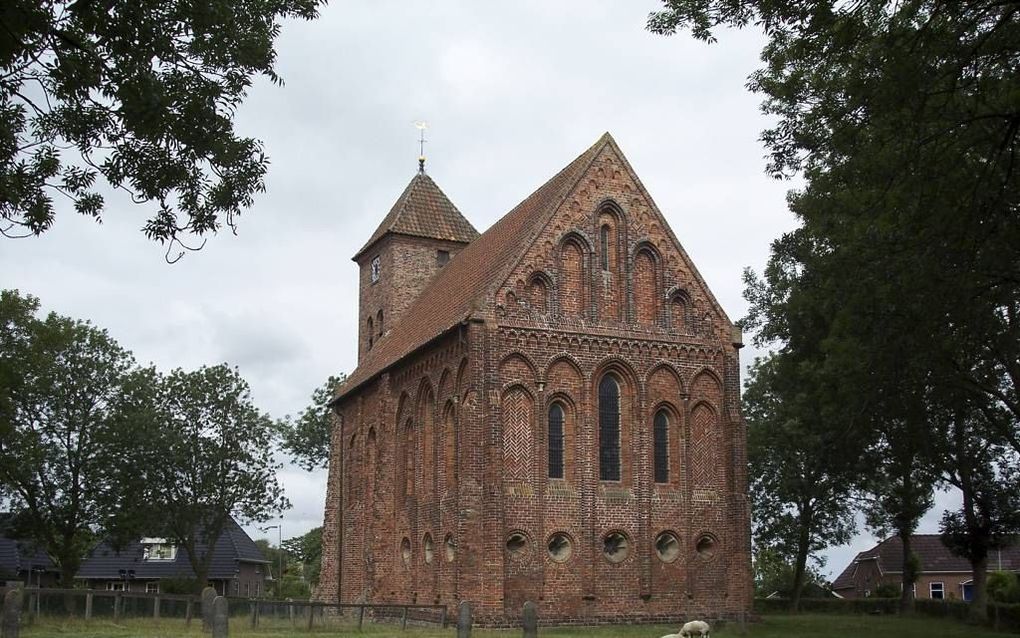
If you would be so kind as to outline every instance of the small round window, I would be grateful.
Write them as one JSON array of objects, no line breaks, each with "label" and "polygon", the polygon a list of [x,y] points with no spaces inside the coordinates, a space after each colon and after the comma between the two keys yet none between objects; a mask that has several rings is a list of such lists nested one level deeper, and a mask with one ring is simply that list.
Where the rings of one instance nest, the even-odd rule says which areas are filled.
[{"label": "small round window", "polygon": [[404,537],[401,542],[400,549],[401,558],[405,566],[409,566],[411,559],[411,545],[410,540],[406,537]]},{"label": "small round window", "polygon": [[657,557],[664,562],[669,563],[673,562],[679,557],[680,551],[680,544],[677,536],[670,532],[662,532],[656,537],[655,548]]},{"label": "small round window", "polygon": [[444,541],[445,553],[446,562],[453,562],[456,556],[456,544],[452,534],[447,534]]},{"label": "small round window", "polygon": [[513,555],[521,554],[527,548],[527,537],[523,534],[519,532],[514,532],[507,537],[506,544],[506,548],[509,553]]},{"label": "small round window", "polygon": [[715,538],[710,535],[706,534],[697,539],[696,550],[699,556],[705,559],[711,558],[715,555],[717,542]]},{"label": "small round window", "polygon": [[611,532],[603,538],[603,553],[607,560],[613,563],[619,563],[626,559],[629,554],[629,540],[622,532]]},{"label": "small round window", "polygon": [[549,539],[547,546],[549,556],[554,562],[561,563],[566,562],[571,557],[573,549],[571,539],[564,533],[560,532],[552,535]]},{"label": "small round window", "polygon": [[431,535],[426,534],[423,541],[424,555],[424,559],[427,564],[432,564],[434,557],[434,548],[433,541]]}]

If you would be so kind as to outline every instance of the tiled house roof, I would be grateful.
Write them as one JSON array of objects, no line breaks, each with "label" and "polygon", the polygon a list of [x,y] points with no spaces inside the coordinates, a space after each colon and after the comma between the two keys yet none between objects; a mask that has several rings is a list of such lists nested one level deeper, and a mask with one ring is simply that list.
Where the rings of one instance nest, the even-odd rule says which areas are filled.
[{"label": "tiled house roof", "polygon": [[[189,578],[195,576],[184,548],[178,548],[174,560],[144,560],[141,540],[129,543],[118,552],[106,540],[96,546],[83,563],[77,575],[78,579],[120,579],[120,570],[133,570],[135,579],[184,577]],[[267,560],[252,540],[236,522],[231,519],[215,546],[208,576],[211,579],[233,578],[237,572],[237,562],[268,564]],[[200,553],[205,552],[206,546],[200,542],[196,550]]]},{"label": "tiled house roof", "polygon": [[338,390],[338,400],[401,359],[472,316],[480,308],[492,286],[498,286],[504,277],[499,276],[514,266],[515,261],[558,208],[603,148],[609,144],[616,145],[607,132],[599,140],[462,250],[437,274],[393,328],[391,333],[372,350]]},{"label": "tiled house roof", "polygon": [[[967,573],[973,569],[967,559],[952,554],[942,542],[939,535],[929,534],[912,535],[911,542],[912,550],[920,560],[920,573]],[[893,536],[881,542],[873,548],[859,553],[854,559],[833,582],[833,590],[854,588],[853,575],[857,564],[866,561],[876,561],[882,573],[894,573],[898,574],[902,572],[902,542],[899,537]],[[1020,543],[1001,549],[1001,570],[1020,572]],[[993,550],[989,557],[989,569],[999,569],[1000,554]]]},{"label": "tiled house roof", "polygon": [[477,238],[480,234],[459,211],[430,177],[420,171],[411,181],[371,237],[353,258],[355,260],[386,234],[391,233],[468,243]]},{"label": "tiled house roof", "polygon": [[41,568],[47,571],[56,571],[56,567],[48,555],[43,551],[37,548],[33,544],[8,536],[11,518],[10,513],[0,513],[0,574],[12,576],[23,570],[27,570],[33,567],[37,569]]}]

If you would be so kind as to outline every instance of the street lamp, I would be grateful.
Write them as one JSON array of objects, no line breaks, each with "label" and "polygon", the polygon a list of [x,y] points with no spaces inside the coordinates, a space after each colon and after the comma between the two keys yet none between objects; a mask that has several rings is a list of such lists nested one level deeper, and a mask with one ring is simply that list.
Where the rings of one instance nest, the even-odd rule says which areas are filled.
[{"label": "street lamp", "polygon": [[284,557],[282,543],[282,518],[280,524],[268,526],[261,528],[261,531],[266,532],[275,528],[278,532],[278,542],[279,564],[279,569],[277,577],[277,596],[278,598],[282,596],[282,589],[283,569]]}]

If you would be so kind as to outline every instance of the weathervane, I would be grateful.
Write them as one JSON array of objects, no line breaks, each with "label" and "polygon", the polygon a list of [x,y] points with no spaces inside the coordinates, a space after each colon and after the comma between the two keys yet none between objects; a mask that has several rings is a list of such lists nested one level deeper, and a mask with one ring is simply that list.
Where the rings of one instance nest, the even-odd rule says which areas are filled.
[{"label": "weathervane", "polygon": [[418,159],[419,165],[419,172],[424,174],[425,170],[424,167],[425,163],[424,144],[427,140],[425,138],[425,131],[428,127],[428,123],[422,120],[414,122],[415,127],[419,129],[420,133],[419,146],[420,150]]}]

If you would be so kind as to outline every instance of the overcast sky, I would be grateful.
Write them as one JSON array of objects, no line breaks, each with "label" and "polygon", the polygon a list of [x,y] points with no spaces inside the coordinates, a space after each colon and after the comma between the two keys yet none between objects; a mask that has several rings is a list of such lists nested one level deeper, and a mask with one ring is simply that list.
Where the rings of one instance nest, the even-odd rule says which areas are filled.
[{"label": "overcast sky", "polygon": [[[644,31],[646,15],[658,6],[650,1],[481,3],[468,1],[332,3],[315,22],[287,22],[276,45],[284,88],[259,80],[236,118],[239,131],[262,140],[272,161],[266,191],[240,219],[238,236],[223,232],[173,266],[163,261],[163,248],[144,239],[139,229],[152,210],[110,193],[102,226],[76,215],[63,203],[54,228],[40,238],[0,242],[0,285],[40,297],[45,310],[88,320],[107,330],[140,361],[166,369],[229,362],[251,383],[256,403],[276,417],[299,412],[326,377],[355,368],[357,337],[357,267],[349,260],[371,233],[417,170],[417,120],[428,120],[428,173],[481,232],[605,133],[611,132],[731,319],[745,315],[740,274],[746,265],[761,271],[772,239],[795,226],[784,199],[791,185],[764,176],[765,150],[757,138],[767,122],[758,110],[759,99],[743,87],[757,64],[763,37],[754,31],[722,33],[718,44],[707,45],[684,34],[667,39]],[[288,538],[321,524],[326,472],[310,474],[287,464],[282,475],[293,509],[284,514],[283,535]],[[875,541],[863,533],[852,546],[831,550],[828,571],[839,571],[855,553]],[[939,510],[927,517],[920,531],[936,532]],[[749,347],[742,352],[745,365],[757,354]]]}]

